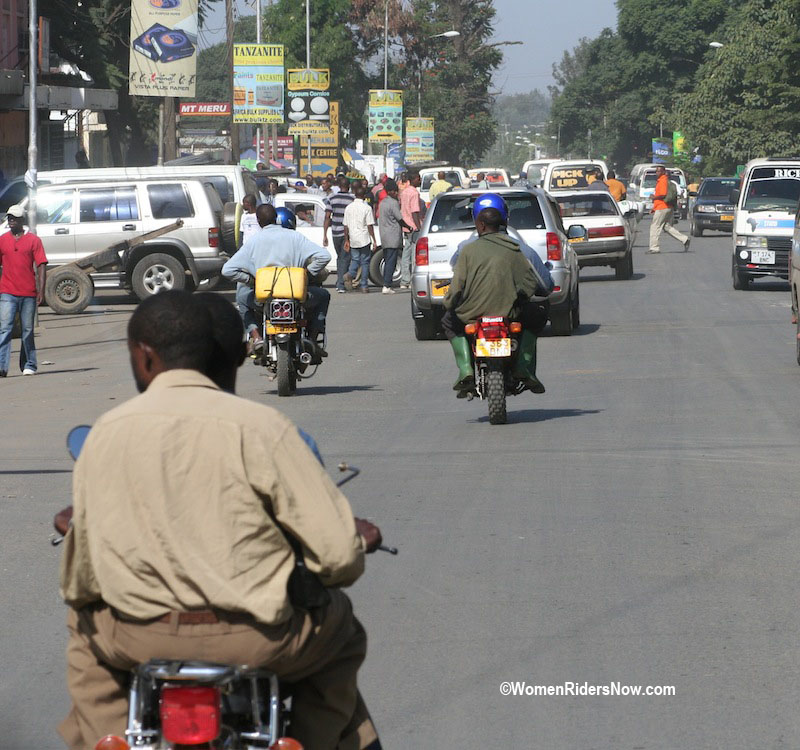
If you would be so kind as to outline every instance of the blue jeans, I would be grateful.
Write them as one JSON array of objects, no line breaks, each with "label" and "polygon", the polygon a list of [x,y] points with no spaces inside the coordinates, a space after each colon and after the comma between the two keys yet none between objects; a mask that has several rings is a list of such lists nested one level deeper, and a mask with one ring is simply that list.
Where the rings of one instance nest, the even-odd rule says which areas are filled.
[{"label": "blue jeans", "polygon": [[36,305],[36,297],[26,297],[7,294],[0,294],[0,370],[7,373],[9,369],[12,333],[15,316],[19,312],[21,322],[22,334],[20,356],[20,370],[28,369],[37,370],[37,362],[33,330]]},{"label": "blue jeans", "polygon": [[371,245],[360,247],[350,247],[351,260],[349,272],[352,277],[356,276],[360,264],[362,271],[360,282],[361,288],[367,288],[369,283],[369,268],[371,257]]},{"label": "blue jeans", "polygon": [[383,271],[384,286],[391,288],[393,284],[393,279],[397,263],[399,248],[384,248],[384,273]]},{"label": "blue jeans", "polygon": [[261,327],[261,310],[260,306],[256,306],[254,294],[254,290],[245,284],[237,281],[236,296],[237,306],[245,329],[245,333],[249,336],[252,330],[260,331]]},{"label": "blue jeans", "polygon": [[344,250],[344,234],[337,236],[333,235],[333,242],[337,258],[337,276],[336,289],[345,289],[343,274],[347,273],[350,265],[351,257],[350,252]]}]

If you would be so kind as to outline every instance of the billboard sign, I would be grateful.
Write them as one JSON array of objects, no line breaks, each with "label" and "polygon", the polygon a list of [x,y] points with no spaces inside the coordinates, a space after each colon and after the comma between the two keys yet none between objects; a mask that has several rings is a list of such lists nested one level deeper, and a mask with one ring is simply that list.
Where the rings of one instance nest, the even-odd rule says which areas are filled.
[{"label": "billboard sign", "polygon": [[[315,176],[322,176],[335,171],[338,164],[339,148],[339,101],[331,101],[330,106],[330,119],[329,126],[325,133],[300,136],[300,165],[302,173],[310,172]],[[311,161],[309,170],[308,151],[309,144],[311,148]]]},{"label": "billboard sign", "polygon": [[231,106],[229,102],[188,102],[186,103],[181,103],[179,109],[180,116],[230,116],[231,112]]},{"label": "billboard sign", "polygon": [[234,44],[233,101],[233,122],[238,123],[272,123],[279,124],[284,122],[284,45],[256,44]]},{"label": "billboard sign", "polygon": [[405,159],[408,164],[412,164],[433,161],[435,157],[434,118],[411,117],[406,119]]},{"label": "billboard sign", "polygon": [[395,143],[402,142],[403,118],[403,92],[399,90],[369,90],[369,141],[380,143]]},{"label": "billboard sign", "polygon": [[330,120],[330,73],[329,69],[288,69],[287,74],[287,89],[288,109],[287,118],[290,122],[289,134],[296,135],[311,133],[319,133],[324,134],[328,132]]},{"label": "billboard sign", "polygon": [[162,97],[167,96],[192,98],[195,94],[197,51],[197,0],[132,0],[129,67],[129,93],[133,95]]},{"label": "billboard sign", "polygon": [[672,144],[669,140],[658,138],[653,138],[652,141],[653,163],[665,163],[672,155]]}]

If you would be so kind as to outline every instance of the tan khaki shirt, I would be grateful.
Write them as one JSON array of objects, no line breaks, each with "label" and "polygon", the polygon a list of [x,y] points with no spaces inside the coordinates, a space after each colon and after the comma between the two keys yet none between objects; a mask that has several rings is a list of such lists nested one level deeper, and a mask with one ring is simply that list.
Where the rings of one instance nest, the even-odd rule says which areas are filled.
[{"label": "tan khaki shirt", "polygon": [[299,435],[295,426],[274,409],[225,393],[197,371],[175,369],[158,375],[144,393],[102,416],[91,431],[75,467],[73,482],[74,525],[66,537],[61,567],[61,594],[67,603],[77,608],[100,599],[135,620],[155,618],[168,612],[210,608],[249,613],[262,623],[273,624],[287,620],[292,614],[285,587],[294,565],[293,552],[273,517],[302,542],[307,567],[318,574],[326,585],[349,585],[357,579],[364,569],[363,547],[349,505]]}]

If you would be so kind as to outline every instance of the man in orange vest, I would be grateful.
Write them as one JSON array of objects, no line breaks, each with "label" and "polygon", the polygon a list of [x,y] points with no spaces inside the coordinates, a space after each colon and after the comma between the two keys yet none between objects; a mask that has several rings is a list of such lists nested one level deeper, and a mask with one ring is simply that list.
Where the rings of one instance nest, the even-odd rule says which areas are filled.
[{"label": "man in orange vest", "polygon": [[688,251],[691,238],[683,234],[672,226],[675,204],[671,205],[667,202],[669,189],[669,180],[664,166],[660,165],[656,168],[657,181],[653,197],[653,214],[650,232],[649,254],[660,253],[659,240],[663,230],[684,245],[684,251]]}]

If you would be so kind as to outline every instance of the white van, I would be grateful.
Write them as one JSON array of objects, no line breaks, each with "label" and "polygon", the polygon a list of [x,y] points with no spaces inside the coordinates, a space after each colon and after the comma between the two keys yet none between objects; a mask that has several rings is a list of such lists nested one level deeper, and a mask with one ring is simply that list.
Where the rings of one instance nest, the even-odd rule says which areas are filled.
[{"label": "white van", "polygon": [[[255,179],[250,171],[238,165],[207,164],[206,165],[133,167],[120,167],[58,170],[38,172],[37,181],[39,185],[84,182],[99,182],[180,178],[185,179],[201,179],[205,182],[212,184],[219,194],[223,204],[230,202],[241,203],[242,198],[249,193],[259,195]],[[20,176],[9,182],[4,188],[0,189],[0,215],[4,215],[10,206],[21,202],[27,195],[24,178]]]},{"label": "white van", "polygon": [[543,187],[545,172],[548,165],[561,160],[557,158],[544,158],[540,159],[526,161],[523,165],[521,171],[520,178],[528,181],[533,187]]},{"label": "white van", "polygon": [[741,290],[748,288],[751,280],[766,276],[789,279],[789,256],[791,251],[795,217],[800,199],[800,158],[774,158],[754,159],[745,166],[740,189],[732,191],[731,202],[736,206],[733,233],[732,280],[734,289]]},{"label": "white van", "polygon": [[447,167],[425,168],[419,170],[421,180],[421,184],[419,190],[421,200],[425,203],[426,207],[430,205],[430,199],[429,192],[432,185],[436,180],[439,172],[444,172],[444,179],[450,183],[454,189],[460,189],[468,186],[470,181],[466,171],[462,167],[448,166]]}]

